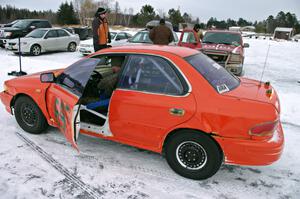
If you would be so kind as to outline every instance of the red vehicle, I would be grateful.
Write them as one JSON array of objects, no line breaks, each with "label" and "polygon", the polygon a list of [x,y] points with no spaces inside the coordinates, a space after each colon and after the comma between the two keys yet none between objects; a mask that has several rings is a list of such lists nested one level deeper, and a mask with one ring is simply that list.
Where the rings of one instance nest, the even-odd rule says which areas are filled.
[{"label": "red vehicle", "polygon": [[196,32],[191,29],[184,29],[181,34],[180,39],[178,43],[178,46],[186,47],[198,50],[201,50],[202,46],[199,37]]},{"label": "red vehicle", "polygon": [[[244,56],[244,48],[248,48],[249,44],[243,42],[241,34],[239,32],[219,30],[210,30],[205,33],[201,44],[199,39],[196,34],[193,30],[184,30],[179,41],[179,45],[192,48],[195,48],[202,51],[202,52],[234,74],[239,76],[242,75],[243,70]],[[188,37],[190,39],[184,39]]]},{"label": "red vehicle", "polygon": [[[117,47],[103,50],[83,59],[64,69],[33,74],[9,80],[4,83],[5,90],[0,94],[1,100],[9,113],[14,114],[19,125],[27,132],[38,134],[44,131],[48,125],[58,127],[73,146],[78,149],[76,144],[79,133],[86,134],[165,154],[168,163],[173,170],[184,177],[195,179],[205,179],[215,174],[223,162],[231,164],[246,165],[268,165],[279,159],[283,149],[284,138],[280,118],[280,108],[278,96],[273,88],[268,84],[263,84],[254,80],[236,77],[215,62],[196,50],[179,47],[147,45],[149,46],[131,46]],[[116,67],[120,67],[121,71],[112,70]],[[114,76],[118,77],[112,85]]]}]

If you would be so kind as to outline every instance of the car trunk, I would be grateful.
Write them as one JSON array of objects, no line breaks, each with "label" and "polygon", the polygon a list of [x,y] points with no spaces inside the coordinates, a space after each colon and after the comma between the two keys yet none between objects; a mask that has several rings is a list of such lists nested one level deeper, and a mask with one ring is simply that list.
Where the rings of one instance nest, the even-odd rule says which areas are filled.
[{"label": "car trunk", "polygon": [[[280,109],[279,100],[277,94],[273,88],[271,87],[273,86],[268,86],[265,84],[255,80],[251,80],[246,78],[240,78],[241,80],[240,86],[233,90],[224,94],[224,95],[234,97],[241,99],[245,99],[257,101],[265,103],[271,104],[275,107],[278,112],[279,113],[280,113]],[[267,94],[268,90],[272,90],[272,94]]]}]

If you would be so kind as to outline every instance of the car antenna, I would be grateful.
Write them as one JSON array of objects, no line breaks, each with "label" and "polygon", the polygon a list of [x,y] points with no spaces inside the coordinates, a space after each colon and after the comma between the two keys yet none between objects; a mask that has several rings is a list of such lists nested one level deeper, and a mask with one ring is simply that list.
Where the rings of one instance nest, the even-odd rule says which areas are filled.
[{"label": "car antenna", "polygon": [[260,80],[260,86],[262,83],[262,79],[265,71],[268,58],[270,49],[270,43],[269,43],[267,52],[264,64],[264,66]]},{"label": "car antenna", "polygon": [[19,54],[18,52],[19,56],[19,69],[21,70],[17,71],[12,71],[7,74],[10,76],[20,76],[27,75],[27,73],[23,71],[22,71],[21,56],[22,58],[21,46],[20,37],[18,37],[18,48]]}]

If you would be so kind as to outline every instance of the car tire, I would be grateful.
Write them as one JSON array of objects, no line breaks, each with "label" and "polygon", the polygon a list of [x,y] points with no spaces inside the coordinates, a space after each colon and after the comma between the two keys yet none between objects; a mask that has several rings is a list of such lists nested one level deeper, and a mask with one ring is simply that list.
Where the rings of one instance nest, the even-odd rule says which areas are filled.
[{"label": "car tire", "polygon": [[70,42],[72,43],[69,43],[68,47],[68,51],[71,52],[75,52],[76,50],[77,45],[76,44],[75,42]]},{"label": "car tire", "polygon": [[165,151],[167,161],[169,165],[175,172],[184,177],[197,180],[206,179],[214,175],[219,169],[223,161],[223,154],[218,144],[208,135],[195,131],[189,130],[185,130],[175,134],[175,135],[170,138],[166,146]]},{"label": "car tire", "polygon": [[41,47],[39,45],[35,44],[32,46],[31,45],[30,51],[30,55],[35,56],[37,56],[41,54]]},{"label": "car tire", "polygon": [[17,98],[14,105],[14,111],[15,117],[18,123],[23,130],[30,133],[35,134],[39,134],[43,132],[48,126],[48,124],[45,117],[40,109],[36,103],[30,98],[26,96],[22,96],[18,98]]}]

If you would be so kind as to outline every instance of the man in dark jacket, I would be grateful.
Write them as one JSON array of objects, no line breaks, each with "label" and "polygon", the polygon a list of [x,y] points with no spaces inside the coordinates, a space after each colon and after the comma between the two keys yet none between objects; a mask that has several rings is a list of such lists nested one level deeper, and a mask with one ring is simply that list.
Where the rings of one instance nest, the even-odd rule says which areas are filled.
[{"label": "man in dark jacket", "polygon": [[93,35],[93,43],[95,52],[102,49],[109,47],[107,44],[108,43],[112,42],[111,41],[110,33],[109,32],[108,21],[106,17],[106,9],[100,7],[95,14],[95,15],[94,19],[92,23]]},{"label": "man in dark jacket", "polygon": [[149,38],[151,39],[154,44],[163,45],[167,45],[174,40],[173,34],[171,30],[165,24],[165,20],[163,19],[160,20],[160,25],[155,27],[151,30],[149,34]]}]

